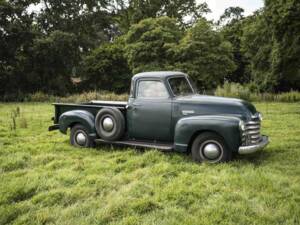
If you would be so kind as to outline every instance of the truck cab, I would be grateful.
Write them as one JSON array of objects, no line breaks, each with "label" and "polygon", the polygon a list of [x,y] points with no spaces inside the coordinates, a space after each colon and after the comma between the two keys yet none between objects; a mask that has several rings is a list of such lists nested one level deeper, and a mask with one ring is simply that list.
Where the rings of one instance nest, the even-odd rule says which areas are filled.
[{"label": "truck cab", "polygon": [[[260,128],[262,116],[251,103],[238,99],[199,95],[195,86],[186,73],[171,71],[161,71],[157,72],[147,72],[136,74],[132,79],[128,102],[114,102],[96,101],[80,104],[56,104],[55,123],[49,130],[60,129],[63,133],[71,127],[71,144],[80,147],[91,147],[95,142],[157,148],[165,150],[172,150],[180,152],[191,152],[193,158],[199,162],[208,162],[212,163],[230,161],[233,153],[248,154],[263,148],[268,144],[268,137],[260,134]],[[80,132],[74,131],[74,127],[80,128]]]}]

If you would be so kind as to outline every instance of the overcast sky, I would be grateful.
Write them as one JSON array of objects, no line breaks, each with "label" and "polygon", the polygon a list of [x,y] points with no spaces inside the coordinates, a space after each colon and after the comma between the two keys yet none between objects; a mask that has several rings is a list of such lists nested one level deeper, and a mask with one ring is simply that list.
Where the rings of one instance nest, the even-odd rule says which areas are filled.
[{"label": "overcast sky", "polygon": [[221,15],[223,14],[225,9],[232,6],[238,6],[244,9],[245,11],[244,15],[246,16],[251,14],[256,10],[264,6],[264,1],[262,0],[198,0],[196,1],[200,3],[203,2],[207,2],[208,5],[212,12],[206,15],[206,18],[210,20],[218,20]]},{"label": "overcast sky", "polygon": [[[206,19],[213,20],[217,21],[222,14],[223,14],[225,9],[232,6],[238,6],[244,9],[245,11],[244,15],[246,16],[251,14],[256,10],[262,7],[263,7],[264,3],[263,0],[196,0],[198,3],[207,2],[208,5],[212,12],[206,15]],[[29,11],[38,11],[41,7],[40,5],[34,6],[33,4],[30,8],[29,6]]]}]

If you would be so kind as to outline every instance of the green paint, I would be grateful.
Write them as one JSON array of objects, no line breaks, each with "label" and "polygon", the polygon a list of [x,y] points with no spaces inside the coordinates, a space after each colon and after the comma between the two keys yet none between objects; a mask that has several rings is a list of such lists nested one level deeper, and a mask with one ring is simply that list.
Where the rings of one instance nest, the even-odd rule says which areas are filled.
[{"label": "green paint", "polygon": [[[126,103],[118,105],[126,118],[127,128],[127,132],[126,137],[131,139],[155,141],[174,143],[174,147],[176,151],[187,151],[189,145],[197,134],[204,131],[212,131],[222,136],[227,144],[231,151],[237,151],[241,143],[239,124],[240,120],[249,121],[253,115],[257,112],[254,106],[250,103],[239,99],[200,95],[195,92],[186,96],[175,96],[172,91],[167,80],[174,77],[184,77],[189,80],[187,75],[182,72],[169,72],[150,72],[137,74],[132,79],[131,92],[127,105]],[[94,123],[94,118],[100,108],[105,106],[100,104],[84,103],[86,104],[56,104],[56,111],[55,122],[60,123],[60,129],[64,134],[70,124],[81,123],[86,126],[94,136],[95,132]],[[149,97],[140,98],[137,94],[138,84],[143,81],[159,81],[164,85],[169,95],[162,98]],[[116,107],[111,105],[110,107]]]}]

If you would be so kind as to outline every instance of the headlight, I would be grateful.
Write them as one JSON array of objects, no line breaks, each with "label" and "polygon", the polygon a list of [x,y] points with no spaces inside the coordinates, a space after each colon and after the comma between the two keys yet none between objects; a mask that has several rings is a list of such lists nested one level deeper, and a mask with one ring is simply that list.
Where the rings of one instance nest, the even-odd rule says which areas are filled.
[{"label": "headlight", "polygon": [[239,127],[241,131],[245,131],[246,127],[244,121],[240,120],[239,125]]},{"label": "headlight", "polygon": [[261,122],[263,120],[263,116],[262,113],[258,113],[258,117]]}]

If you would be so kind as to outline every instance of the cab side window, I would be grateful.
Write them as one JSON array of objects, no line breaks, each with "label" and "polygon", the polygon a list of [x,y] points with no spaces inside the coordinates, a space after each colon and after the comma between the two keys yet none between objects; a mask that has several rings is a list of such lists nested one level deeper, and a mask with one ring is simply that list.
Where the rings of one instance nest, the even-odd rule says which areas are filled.
[{"label": "cab side window", "polygon": [[161,81],[147,80],[141,80],[138,85],[137,98],[168,98],[169,96],[169,95],[165,86]]}]

